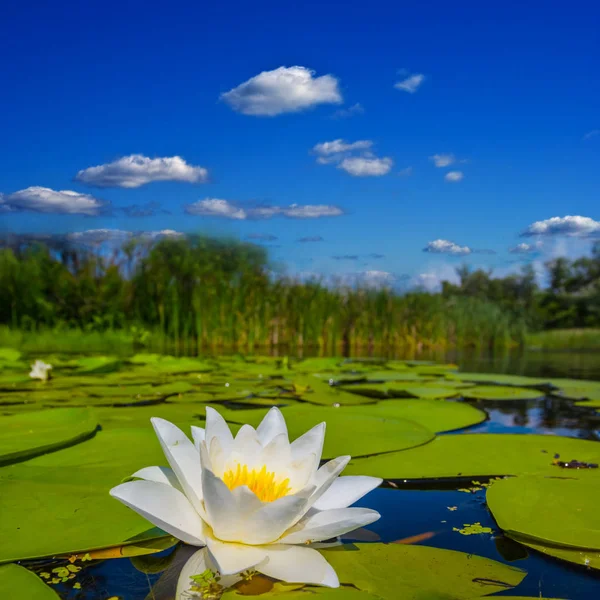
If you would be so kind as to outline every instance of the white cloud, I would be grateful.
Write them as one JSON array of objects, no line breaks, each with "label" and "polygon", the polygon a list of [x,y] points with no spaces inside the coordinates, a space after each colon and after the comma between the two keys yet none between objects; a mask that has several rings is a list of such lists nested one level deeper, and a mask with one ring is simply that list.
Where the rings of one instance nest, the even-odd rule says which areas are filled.
[{"label": "white cloud", "polygon": [[221,94],[221,98],[234,110],[243,114],[258,116],[273,116],[285,113],[296,112],[321,104],[341,104],[343,100],[338,87],[338,80],[330,75],[315,77],[315,72],[305,67],[299,66],[287,67],[283,66],[271,71],[264,71],[225,93]]},{"label": "white cloud", "polygon": [[393,86],[397,89],[411,93],[415,93],[419,88],[422,84],[425,78],[424,74],[414,74],[397,83]]},{"label": "white cloud", "polygon": [[359,140],[355,142],[347,142],[342,139],[336,139],[336,140],[316,144],[313,148],[313,152],[320,155],[328,156],[336,154],[358,150],[365,150],[371,148],[374,143],[370,140]]},{"label": "white cloud", "polygon": [[509,248],[509,253],[516,254],[528,254],[536,252],[542,247],[542,243],[539,241],[533,244],[523,243],[517,244],[516,246]]},{"label": "white cloud", "polygon": [[381,158],[373,157],[349,157],[342,160],[338,167],[353,176],[383,176],[390,172],[393,165],[393,160],[388,157]]},{"label": "white cloud", "polygon": [[219,217],[239,220],[254,219],[267,219],[277,216],[292,218],[314,218],[340,216],[344,214],[341,208],[331,205],[306,205],[292,204],[288,206],[274,206],[242,207],[235,203],[222,199],[207,198],[186,206],[185,212],[192,215]]},{"label": "white cloud", "polygon": [[457,182],[461,181],[464,177],[464,174],[460,171],[451,171],[447,173],[446,172],[445,177],[444,177],[446,181],[451,182]]},{"label": "white cloud", "polygon": [[450,241],[442,239],[438,239],[428,243],[426,247],[423,250],[424,252],[441,254],[462,255],[466,255],[471,254],[472,250],[466,246],[462,247]]},{"label": "white cloud", "polygon": [[600,135],[600,129],[595,129],[588,132],[583,136],[583,140],[588,140],[599,135]]},{"label": "white cloud", "polygon": [[414,167],[410,166],[403,169],[401,169],[398,173],[398,175],[404,177],[411,176],[413,173],[413,168]]},{"label": "white cloud", "polygon": [[564,217],[554,217],[544,220],[535,222],[528,227],[521,235],[525,237],[540,235],[540,236],[565,235],[579,237],[583,237],[600,234],[600,222],[588,217],[568,215]]},{"label": "white cloud", "polygon": [[4,195],[0,198],[0,204],[4,211],[12,211],[16,212],[27,211],[42,213],[69,214],[81,214],[89,216],[94,216],[99,214],[106,204],[90,195],[68,190],[57,191],[44,187],[34,186],[10,194]]},{"label": "white cloud", "polygon": [[346,142],[343,138],[330,141],[317,144],[313,147],[312,152],[318,155],[317,160],[319,164],[337,164],[337,168],[341,169],[354,176],[381,176],[389,173],[393,165],[393,160],[388,157],[378,158],[370,150],[373,145],[372,140],[360,140],[353,142]]},{"label": "white cloud", "polygon": [[434,163],[437,168],[443,168],[451,165],[456,161],[456,157],[452,154],[436,154],[429,157]]},{"label": "white cloud", "polygon": [[248,218],[247,211],[238,207],[227,200],[214,198],[205,198],[207,199],[197,201],[185,207],[185,212],[188,214],[202,216],[213,216],[234,219],[244,220]]},{"label": "white cloud", "polygon": [[163,237],[167,237],[171,238],[184,236],[186,234],[172,230],[167,229],[158,231],[149,231],[135,232],[116,229],[92,229],[79,232],[75,232],[67,234],[67,239],[80,242],[86,244],[100,244],[110,242],[123,242],[131,238],[136,237],[150,239],[154,240]]},{"label": "white cloud", "polygon": [[162,181],[174,181],[192,183],[201,183],[206,181],[208,177],[208,171],[204,167],[188,165],[184,159],[178,156],[151,159],[140,154],[134,154],[119,159],[113,162],[88,168],[78,172],[75,178],[78,181],[97,187],[107,187],[136,188],[151,182]]},{"label": "white cloud", "polygon": [[337,119],[349,118],[356,115],[363,114],[364,112],[364,107],[359,103],[355,103],[355,104],[345,109],[339,109],[333,113],[332,118]]}]

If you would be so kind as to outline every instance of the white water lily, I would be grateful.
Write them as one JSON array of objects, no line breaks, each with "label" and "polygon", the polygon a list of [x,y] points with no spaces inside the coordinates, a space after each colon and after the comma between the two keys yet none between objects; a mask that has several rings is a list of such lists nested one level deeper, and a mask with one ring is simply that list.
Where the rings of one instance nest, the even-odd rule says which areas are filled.
[{"label": "white water lily", "polygon": [[45,381],[49,379],[50,375],[49,371],[53,368],[52,365],[46,363],[41,360],[35,360],[34,364],[30,365],[32,370],[29,374],[30,377],[34,379],[39,379]]},{"label": "white water lily", "polygon": [[381,516],[377,511],[349,506],[381,483],[382,479],[365,476],[338,477],[350,460],[349,456],[338,457],[319,467],[324,441],[325,423],[321,423],[290,443],[284,417],[279,409],[271,408],[256,430],[249,425],[243,425],[234,437],[222,416],[214,409],[206,407],[206,428],[192,427],[193,444],[179,428],[160,417],[151,420],[170,467],[147,467],[133,474],[138,480],[119,485],[111,490],[110,494],[163,530],[186,543],[197,546],[206,546],[210,560],[222,577],[252,569],[282,581],[339,587],[336,573],[319,552],[309,547],[310,543],[331,539],[376,521]]}]

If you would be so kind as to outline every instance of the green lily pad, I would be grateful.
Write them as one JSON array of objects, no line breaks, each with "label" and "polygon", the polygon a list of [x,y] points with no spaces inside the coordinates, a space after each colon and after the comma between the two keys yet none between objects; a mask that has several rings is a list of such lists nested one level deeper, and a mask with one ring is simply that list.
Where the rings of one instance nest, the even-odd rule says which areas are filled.
[{"label": "green lily pad", "polygon": [[164,464],[164,455],[150,426],[143,430],[125,430],[101,431],[95,437],[76,446],[35,458],[23,463],[2,468],[0,474],[0,539],[10,540],[10,544],[0,544],[0,562],[10,562],[23,559],[72,554],[164,536],[164,532],[152,528],[148,522],[110,496],[108,491],[141,467]]},{"label": "green lily pad", "polygon": [[293,383],[282,383],[282,387],[288,390],[303,401],[326,406],[368,404],[373,402],[373,400],[356,394],[352,394],[336,386],[332,386],[327,382],[321,380],[313,376],[294,376]]},{"label": "green lily pad", "polygon": [[547,544],[580,549],[584,548],[600,551],[600,514],[598,507],[600,500],[600,473],[596,470],[595,477],[584,480],[534,477],[521,477],[502,480],[494,483],[487,491],[487,503],[499,526],[509,535],[516,534],[521,538],[526,538],[536,543]]},{"label": "green lily pad", "polygon": [[17,362],[21,357],[21,352],[17,350],[10,348],[0,348],[0,363],[6,363]]},{"label": "green lily pad", "polygon": [[573,548],[536,543],[529,539],[521,538],[511,534],[510,538],[530,548],[546,555],[578,565],[588,567],[593,569],[600,570],[600,552],[596,550]]},{"label": "green lily pad", "polygon": [[[295,439],[319,423],[325,421],[327,425],[323,454],[323,458],[332,458],[342,455],[362,456],[413,447],[430,442],[435,436],[431,431],[416,422],[405,419],[394,419],[368,415],[363,412],[353,413],[351,409],[319,408],[308,408],[301,404],[281,409],[288,427],[290,439]],[[254,426],[258,425],[267,411],[259,409],[237,411],[218,409],[232,425],[232,429],[238,429],[233,424],[240,424],[248,423]]]},{"label": "green lily pad", "polygon": [[550,380],[545,380],[523,376],[499,374],[477,373],[457,372],[459,373],[450,373],[445,376],[449,379],[480,383],[492,383],[500,385],[527,387],[549,387]]},{"label": "green lily pad", "polygon": [[341,583],[346,583],[385,599],[419,600],[423,598],[460,599],[491,594],[517,586],[526,575],[526,571],[485,558],[460,552],[424,546],[379,543],[375,544],[357,544],[351,547],[345,546],[323,550],[323,555],[336,571]]},{"label": "green lily pad", "polygon": [[108,373],[119,370],[122,364],[120,360],[115,357],[107,356],[93,356],[89,357],[82,357],[73,362],[77,369],[77,374],[101,374]]},{"label": "green lily pad", "polygon": [[9,600],[60,600],[60,598],[54,590],[33,572],[21,566],[14,564],[0,566],[0,597]]},{"label": "green lily pad", "polygon": [[438,433],[460,429],[483,422],[488,418],[486,413],[466,403],[423,399],[425,400],[390,400],[367,406],[347,407],[342,410],[356,414],[361,413],[376,417],[399,419],[406,419],[417,422],[431,431]]},{"label": "green lily pad", "polygon": [[596,442],[556,436],[507,434],[462,434],[439,436],[428,444],[403,451],[365,458],[353,458],[343,473],[350,475],[370,475],[390,479],[425,479],[493,476],[535,474],[583,479],[600,477],[600,473],[595,469],[574,470],[561,468],[552,464],[554,454],[592,463],[600,463],[600,444]]},{"label": "green lily pad", "polygon": [[478,386],[461,390],[461,394],[466,398],[480,400],[526,400],[537,399],[543,397],[544,393],[537,390],[507,386],[494,385],[492,386]]},{"label": "green lily pad", "polygon": [[94,414],[86,408],[67,408],[32,412],[0,418],[0,466],[5,465],[47,452],[51,452],[63,447],[77,443],[93,435],[98,423]]},{"label": "green lily pad", "polygon": [[328,371],[334,371],[339,370],[342,366],[344,359],[340,357],[327,357],[323,358],[310,358],[299,361],[293,361],[291,365],[292,369],[297,372],[314,373],[321,371],[325,372]]},{"label": "green lily pad", "polygon": [[153,431],[150,421],[151,417],[160,417],[172,422],[186,432],[190,432],[189,427],[193,425],[202,426],[205,419],[205,406],[201,404],[195,405],[191,403],[163,403],[151,405],[120,407],[116,408],[108,407],[100,407],[93,409],[104,431],[115,429],[131,429],[140,428],[144,430]]},{"label": "green lily pad", "polygon": [[575,403],[576,406],[579,406],[587,408],[600,408],[600,398],[599,400],[595,400],[581,401]]},{"label": "green lily pad", "polygon": [[215,397],[215,394],[203,391],[193,391],[186,393],[176,393],[173,395],[169,396],[166,400],[167,403],[206,403],[214,401]]},{"label": "green lily pad", "polygon": [[456,397],[459,393],[456,389],[449,388],[419,385],[412,385],[411,383],[395,382],[386,382],[388,383],[372,384],[368,383],[345,386],[344,391],[369,397],[382,398],[428,398],[433,399]]},{"label": "green lily pad", "polygon": [[551,383],[559,388],[553,391],[552,394],[564,398],[581,401],[586,400],[600,402],[600,382],[596,381],[565,379],[553,379]]}]

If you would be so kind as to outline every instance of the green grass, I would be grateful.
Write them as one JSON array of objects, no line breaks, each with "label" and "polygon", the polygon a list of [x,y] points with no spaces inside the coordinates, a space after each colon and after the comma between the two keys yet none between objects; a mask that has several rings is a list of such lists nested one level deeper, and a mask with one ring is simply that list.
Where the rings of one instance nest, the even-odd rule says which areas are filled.
[{"label": "green grass", "polygon": [[600,350],[600,329],[596,328],[583,328],[579,329],[557,329],[533,333],[526,335],[526,346],[531,349],[554,350]]}]

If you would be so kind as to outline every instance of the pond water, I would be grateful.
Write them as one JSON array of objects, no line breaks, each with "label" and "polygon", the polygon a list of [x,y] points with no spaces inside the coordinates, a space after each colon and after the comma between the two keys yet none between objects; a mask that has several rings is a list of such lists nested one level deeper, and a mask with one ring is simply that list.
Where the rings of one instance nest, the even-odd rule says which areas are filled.
[{"label": "pond water", "polygon": [[[393,542],[459,551],[523,569],[528,574],[517,587],[499,591],[497,586],[478,594],[494,593],[494,597],[521,597],[584,600],[600,597],[600,559],[587,566],[554,558],[511,539],[501,530],[486,503],[486,485],[492,475],[506,474],[494,472],[460,476],[411,477],[384,476],[384,484],[355,504],[380,511],[381,519],[356,533],[344,535],[343,544]],[[469,426],[438,431],[436,442],[444,438],[475,434],[520,435],[524,438],[537,434],[565,437],[600,442],[600,385],[586,392],[596,403],[589,406],[575,404],[582,392],[568,392],[575,383],[569,382],[562,394],[540,385],[534,378],[562,378],[600,380],[600,355],[552,354],[533,353],[498,357],[452,353],[442,358],[460,365],[460,372],[525,375],[533,379],[516,382],[498,381],[499,386],[519,385],[519,389],[539,390],[536,398],[490,400],[469,398],[470,390],[479,389],[481,382],[445,400],[444,404],[468,404],[485,413],[485,420]],[[164,551],[136,559],[122,558],[81,563],[82,569],[73,580],[51,586],[65,600],[174,600],[178,571],[195,549],[180,544]],[[340,387],[348,397],[362,394],[381,405],[413,401],[398,394],[398,385],[383,389],[385,383],[379,366],[356,363],[346,367],[340,376],[349,379]],[[431,386],[455,383],[451,371],[439,371],[430,382],[427,369],[433,365],[423,365],[418,376]],[[68,564],[65,560],[53,561],[37,560],[20,562],[38,574]],[[232,414],[240,407],[245,415],[262,396],[254,394],[247,400],[226,401],[221,405]],[[588,459],[582,449],[579,455],[548,456],[547,465],[553,459],[567,461]],[[270,398],[269,405],[289,406],[293,401],[283,392],[277,400]],[[398,461],[412,462],[417,448],[398,453]],[[466,595],[422,595],[426,599],[452,600]],[[585,473],[589,481],[599,481],[600,472],[592,466]],[[112,375],[97,374],[98,380],[108,386],[116,385]],[[135,409],[125,403],[113,410],[122,414]],[[557,477],[569,477],[573,471],[556,467]],[[393,580],[402,564],[392,565],[387,577]],[[13,396],[11,391],[0,395],[0,405]],[[432,395],[422,395],[414,402],[431,402]],[[482,528],[470,533],[470,524],[480,524]],[[391,598],[395,595],[376,595],[367,598]],[[409,387],[414,398],[419,388]],[[182,378],[170,374],[169,381]],[[599,547],[589,551],[598,556]],[[146,410],[139,401],[137,410]],[[193,414],[201,412],[195,404]],[[422,598],[416,594],[402,597]],[[556,514],[556,519],[561,520],[564,514]],[[257,411],[265,408],[255,404]],[[571,510],[581,510],[577,504]]]}]

